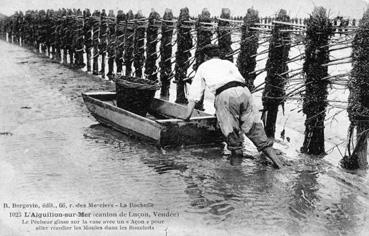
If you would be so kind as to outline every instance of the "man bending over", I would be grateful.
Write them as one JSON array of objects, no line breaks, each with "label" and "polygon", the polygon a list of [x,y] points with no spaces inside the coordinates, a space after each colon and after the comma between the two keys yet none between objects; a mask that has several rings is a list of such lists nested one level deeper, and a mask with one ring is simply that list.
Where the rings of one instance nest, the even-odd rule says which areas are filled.
[{"label": "man bending over", "polygon": [[227,60],[223,60],[219,58],[219,49],[217,45],[210,44],[203,47],[202,51],[204,54],[205,61],[199,66],[195,76],[189,89],[189,94],[188,99],[189,101],[187,114],[184,120],[189,120],[196,104],[204,94],[205,86],[215,95],[215,102],[216,116],[221,130],[226,139],[227,144],[233,155],[242,155],[242,140],[240,137],[240,131],[242,130],[258,149],[271,159],[276,168],[281,168],[283,164],[272,147],[273,143],[266,135],[257,110],[253,102],[253,98],[249,90],[245,85],[244,80],[237,67],[231,62]]}]

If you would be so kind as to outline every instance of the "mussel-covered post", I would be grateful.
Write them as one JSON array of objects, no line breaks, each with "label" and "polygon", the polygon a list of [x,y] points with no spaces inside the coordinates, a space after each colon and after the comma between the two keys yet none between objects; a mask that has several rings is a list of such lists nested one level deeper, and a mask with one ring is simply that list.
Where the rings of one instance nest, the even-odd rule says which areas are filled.
[{"label": "mussel-covered post", "polygon": [[113,10],[109,10],[109,13],[107,18],[108,32],[107,48],[108,60],[108,71],[107,75],[109,79],[112,79],[112,77],[114,73],[115,50],[116,30],[116,18],[114,13]]},{"label": "mussel-covered post", "polygon": [[[68,31],[67,24],[67,19],[66,21],[67,13],[65,9],[63,12],[63,14],[61,26],[61,42],[62,56],[62,60],[63,64],[67,64],[67,58],[68,56],[66,40],[67,42],[67,35]],[[36,47],[37,49],[37,42],[36,44],[37,38],[37,34],[36,30],[33,30],[34,34],[33,47]]]},{"label": "mussel-covered post", "polygon": [[[41,52],[44,53],[46,48],[45,45],[46,38],[47,36],[46,31],[47,33],[47,26],[46,13],[44,10],[40,10],[38,13],[38,41],[38,47],[37,49],[39,50],[41,46]],[[16,43],[17,41],[16,26],[16,22],[13,15],[12,20],[12,32],[13,38],[12,36],[13,43]],[[67,16],[67,20],[69,20],[72,16],[72,12],[70,11],[68,12],[71,13]],[[69,30],[71,29],[70,24],[68,28]],[[68,33],[69,37],[71,34],[69,31]]]},{"label": "mussel-covered post", "polygon": [[197,42],[195,56],[195,63],[193,67],[194,70],[196,71],[200,64],[204,63],[204,54],[200,52],[204,46],[211,43],[211,39],[213,34],[212,32],[213,28],[212,29],[213,25],[211,23],[211,16],[209,11],[205,8],[206,9],[203,9],[201,14],[198,19],[196,23],[197,37]]},{"label": "mussel-covered post", "polygon": [[5,39],[4,35],[5,31],[5,26],[4,28],[5,24],[5,19],[1,19],[0,22],[0,37],[3,41]]},{"label": "mussel-covered post", "polygon": [[116,50],[116,58],[115,56],[116,61],[116,65],[117,69],[116,68],[117,75],[121,75],[123,67],[123,62],[124,44],[124,40],[126,21],[126,17],[123,11],[122,10],[118,10],[116,24]]},{"label": "mussel-covered post", "polygon": [[[265,122],[265,131],[267,136],[274,139],[275,133],[275,129],[279,105],[283,105],[285,93],[285,87],[288,77],[288,66],[287,64],[290,47],[290,40],[291,42],[290,32],[281,31],[289,28],[285,24],[273,23],[272,35],[269,46],[269,53],[266,68],[267,74],[265,80],[265,87],[262,98],[263,102],[263,115]],[[282,22],[289,22],[289,17],[285,10],[281,9],[278,14],[276,20]]]},{"label": "mussel-covered post", "polygon": [[134,20],[134,16],[132,10],[129,10],[126,16],[127,20],[125,32],[124,54],[124,62],[126,69],[125,74],[126,76],[130,76],[132,72],[133,53],[134,49],[134,39],[135,31],[134,27],[135,25]]},{"label": "mussel-covered post", "polygon": [[[24,32],[23,45],[27,47],[28,48],[30,48],[31,44],[32,34],[31,20],[32,14],[31,16],[31,11],[26,11],[24,18]],[[61,17],[61,12],[60,10],[56,16],[56,31],[58,31],[60,25]],[[2,22],[3,36],[3,40],[7,41],[6,40],[6,17]]]},{"label": "mussel-covered post", "polygon": [[[58,42],[59,38],[58,33],[58,29],[59,25],[58,20],[60,17],[58,14],[58,12],[55,12],[52,17],[53,27],[52,34],[51,32],[52,38],[52,43],[51,41],[52,51],[52,59],[54,60],[58,60],[58,53],[59,47]],[[24,24],[24,35],[22,41],[22,46],[26,46],[24,41],[27,36],[26,30]],[[25,21],[24,23],[26,23]]]},{"label": "mussel-covered post", "polygon": [[[53,34],[55,25],[53,21],[54,17],[53,19],[54,11],[49,9],[48,8],[46,18],[47,24],[46,22],[47,27],[46,34],[48,35],[46,38],[46,43],[45,41],[47,54],[50,58],[51,54],[51,47],[53,43]],[[19,42],[18,42],[20,46],[23,46],[22,37],[23,39],[23,31],[22,27],[23,23],[23,15],[21,11],[20,14],[18,18],[18,32]]]},{"label": "mussel-covered post", "polygon": [[310,17],[306,22],[307,26],[306,37],[305,60],[303,66],[303,70],[306,76],[305,84],[306,90],[303,105],[303,111],[306,115],[305,126],[305,136],[303,146],[300,151],[309,154],[320,155],[325,153],[324,136],[324,122],[326,114],[326,108],[328,103],[327,98],[328,92],[327,90],[328,80],[323,78],[328,76],[328,67],[322,65],[329,62],[329,48],[325,46],[328,45],[330,38],[334,32],[331,22],[327,15],[326,9],[322,7],[315,7]]},{"label": "mussel-covered post", "polygon": [[138,11],[135,17],[136,22],[135,23],[135,27],[134,48],[134,58],[135,76],[138,77],[142,77],[143,66],[144,64],[145,58],[144,51],[145,53],[144,47],[146,20],[144,16],[141,11]]},{"label": "mussel-covered post", "polygon": [[74,46],[75,54],[75,66],[78,68],[82,68],[85,66],[84,61],[83,55],[84,51],[84,46],[83,27],[84,22],[83,19],[82,13],[79,9],[77,12],[77,14],[75,20],[74,38],[75,48]]},{"label": "mussel-covered post", "polygon": [[160,78],[162,86],[161,87],[161,96],[168,98],[169,96],[169,92],[170,82],[172,71],[172,65],[171,61],[172,55],[172,40],[174,27],[175,27],[173,19],[173,14],[171,9],[166,9],[162,21],[161,36],[160,49],[161,59],[159,64],[160,68]]},{"label": "mussel-covered post", "polygon": [[149,80],[155,81],[158,79],[157,76],[158,72],[156,64],[158,57],[157,51],[158,33],[159,28],[161,27],[160,16],[156,11],[152,10],[152,11],[149,16],[148,21],[147,33],[146,52],[146,57],[147,57],[145,65],[145,74]]},{"label": "mussel-covered post", "polygon": [[243,20],[244,21],[241,30],[242,31],[240,47],[240,52],[237,59],[237,65],[239,70],[241,74],[244,78],[246,84],[250,91],[253,91],[255,87],[254,85],[254,81],[256,77],[256,73],[254,72],[256,67],[256,57],[252,55],[257,54],[258,44],[259,35],[257,30],[251,29],[249,28],[256,26],[254,24],[259,22],[258,12],[251,8],[247,10],[247,13]]},{"label": "mussel-covered post", "polygon": [[[369,127],[369,82],[368,78],[369,70],[369,64],[368,60],[369,54],[369,9],[368,9],[359,23],[352,45],[352,53],[353,67],[351,73],[351,79],[349,83],[349,88],[350,92],[348,104],[348,113],[350,121],[348,151],[350,155],[343,159],[342,163],[345,168],[350,169],[365,168],[367,165],[367,143]],[[356,127],[356,143],[355,148],[351,147],[352,144],[353,134]]]},{"label": "mussel-covered post", "polygon": [[175,79],[177,83],[177,92],[176,103],[181,103],[185,104],[187,101],[185,94],[185,89],[186,83],[185,79],[187,74],[187,71],[190,65],[189,58],[192,56],[190,51],[193,46],[191,31],[192,24],[190,22],[189,10],[187,7],[181,9],[177,25],[177,49],[176,54],[175,75]]},{"label": "mussel-covered post", "polygon": [[86,54],[86,58],[87,70],[89,73],[91,70],[91,57],[92,39],[92,29],[93,25],[91,17],[91,14],[89,9],[85,9],[83,14],[84,16],[84,26],[83,30],[84,36],[84,42]]},{"label": "mussel-covered post", "polygon": [[[207,9],[203,9],[201,14],[198,19],[196,23],[197,37],[197,42],[195,56],[195,63],[193,67],[194,71],[196,71],[200,65],[204,62],[204,55],[201,50],[206,45],[211,43],[211,41],[213,33],[213,26],[211,23],[211,17],[210,13]],[[195,108],[197,109],[204,110],[203,105],[204,97],[202,97],[198,103],[197,103]]]},{"label": "mussel-covered post", "polygon": [[231,37],[232,31],[230,27],[231,26],[230,22],[231,14],[230,9],[226,8],[223,8],[221,14],[220,19],[218,19],[218,27],[217,31],[218,37],[218,43],[220,51],[220,57],[221,59],[225,59],[230,61],[233,62],[233,51],[231,47],[232,43]]},{"label": "mussel-covered post", "polygon": [[[70,9],[69,8],[66,20],[67,33],[66,36],[66,47],[68,52],[69,58],[69,63],[72,67],[73,66],[75,62],[74,59],[75,50],[74,39],[74,33],[75,17],[73,11]],[[41,34],[42,35],[43,35],[42,31]],[[42,39],[41,43],[43,41]]]},{"label": "mussel-covered post", "polygon": [[91,20],[92,20],[93,32],[93,73],[94,75],[98,75],[98,64],[99,50],[98,48],[99,44],[99,40],[100,22],[100,12],[96,10],[95,10],[92,15]]},{"label": "mussel-covered post", "polygon": [[107,16],[105,10],[106,9],[102,9],[101,15],[100,28],[100,33],[99,35],[100,39],[99,50],[101,57],[101,64],[100,73],[103,79],[105,76],[105,64],[107,49],[107,35],[108,25]]}]

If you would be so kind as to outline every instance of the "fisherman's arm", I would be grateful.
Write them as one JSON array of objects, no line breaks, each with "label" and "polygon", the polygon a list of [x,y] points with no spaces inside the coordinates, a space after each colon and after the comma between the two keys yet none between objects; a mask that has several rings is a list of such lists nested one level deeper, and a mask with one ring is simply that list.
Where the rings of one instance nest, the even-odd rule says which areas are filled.
[{"label": "fisherman's arm", "polygon": [[196,102],[200,101],[201,97],[204,95],[205,87],[205,82],[202,75],[201,69],[198,69],[198,70],[190,86],[189,87],[188,102],[189,100],[187,107],[187,112],[185,117],[184,120],[188,121],[190,118],[192,114],[196,104]]}]

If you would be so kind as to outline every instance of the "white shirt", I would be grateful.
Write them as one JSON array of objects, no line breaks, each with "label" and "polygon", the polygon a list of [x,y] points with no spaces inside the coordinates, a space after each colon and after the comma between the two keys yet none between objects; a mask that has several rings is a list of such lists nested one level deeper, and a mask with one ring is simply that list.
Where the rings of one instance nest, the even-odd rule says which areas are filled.
[{"label": "white shirt", "polygon": [[243,82],[244,84],[245,81],[238,69],[233,63],[227,60],[223,60],[218,58],[212,58],[199,66],[195,76],[191,84],[189,89],[188,100],[191,100],[197,102],[201,99],[205,89],[207,86],[211,93],[215,94],[216,90],[229,82],[236,81]]}]

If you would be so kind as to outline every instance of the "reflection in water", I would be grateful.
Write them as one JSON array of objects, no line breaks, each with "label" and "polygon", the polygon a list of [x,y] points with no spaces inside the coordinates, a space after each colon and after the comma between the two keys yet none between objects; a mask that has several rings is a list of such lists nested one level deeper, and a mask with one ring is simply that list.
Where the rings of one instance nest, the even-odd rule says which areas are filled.
[{"label": "reflection in water", "polygon": [[[167,205],[181,207],[183,211],[191,215],[192,220],[198,218],[206,224],[239,232],[246,228],[254,232],[279,232],[278,234],[289,234],[294,235],[305,234],[309,232],[322,233],[326,235],[336,235],[345,232],[353,232],[356,227],[364,226],[364,214],[357,207],[369,202],[357,202],[355,195],[347,189],[345,185],[341,185],[337,193],[338,199],[332,197],[333,192],[327,196],[323,193],[335,189],[328,183],[321,183],[320,177],[329,166],[319,165],[318,161],[297,163],[296,169],[292,168],[287,168],[281,171],[265,165],[265,160],[258,157],[254,160],[232,157],[225,157],[220,155],[220,150],[216,148],[199,148],[168,150],[164,155],[159,150],[98,125],[90,128],[95,130],[93,137],[106,145],[119,147],[120,151],[126,152],[128,147],[131,151],[138,150],[146,154],[134,157],[139,159],[138,168],[142,169],[144,165],[166,180],[160,184],[169,187],[169,203],[167,198],[163,199]],[[172,186],[170,180],[174,176],[181,177]],[[129,160],[128,159],[115,160],[125,162]],[[175,193],[180,197],[174,199]],[[356,223],[362,221],[361,225]],[[186,202],[181,202],[184,198]]]},{"label": "reflection in water", "polygon": [[292,201],[290,205],[291,215],[296,218],[300,219],[305,219],[307,216],[307,212],[315,210],[315,203],[319,200],[316,193],[320,189],[317,181],[318,175],[317,171],[313,170],[302,170],[297,172],[297,176],[292,188],[294,192]]},{"label": "reflection in water", "polygon": [[314,219],[315,217],[314,210],[316,209],[316,205],[320,198],[317,196],[317,192],[319,189],[318,178],[318,174],[317,170],[313,167],[312,169],[304,169],[296,171],[297,176],[293,182],[292,189],[292,194],[291,199],[289,203],[289,213],[294,220],[288,225],[288,229],[290,233],[301,233],[307,229],[300,226],[303,221],[306,225],[310,218]]}]

